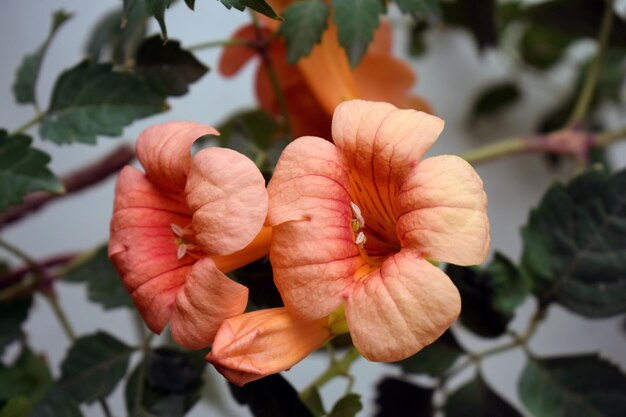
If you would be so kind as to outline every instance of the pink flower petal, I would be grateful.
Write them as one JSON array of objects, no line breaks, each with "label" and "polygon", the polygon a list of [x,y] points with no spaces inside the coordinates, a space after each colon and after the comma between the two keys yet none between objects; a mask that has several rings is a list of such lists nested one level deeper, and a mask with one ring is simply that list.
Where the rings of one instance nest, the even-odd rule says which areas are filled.
[{"label": "pink flower petal", "polygon": [[294,141],[284,150],[268,188],[270,199],[270,209],[267,222],[274,227],[270,255],[276,284],[282,296],[286,307],[290,312],[309,319],[316,319],[327,315],[340,305],[342,291],[354,283],[353,276],[360,258],[350,225],[352,216],[348,191],[348,174],[343,157],[332,144],[320,138],[304,137]]},{"label": "pink flower petal", "polygon": [[484,261],[488,253],[490,240],[489,233],[489,222],[486,211],[487,207],[487,197],[483,189],[483,183],[473,168],[464,160],[455,156],[436,156],[420,162],[400,188],[398,196],[398,208],[399,214],[397,230],[403,245],[420,251],[425,258],[462,265],[478,264]]},{"label": "pink flower petal", "polygon": [[189,208],[194,213],[192,224],[196,240],[209,255],[226,255],[242,249],[252,241],[262,228],[268,209],[268,199],[264,178],[254,163],[243,155],[231,149],[219,148],[209,148],[200,151],[194,156],[185,191]]},{"label": "pink flower petal", "polygon": [[136,147],[137,157],[144,168],[148,179],[158,186],[162,190],[172,192],[182,192],[185,186],[186,180],[191,164],[191,146],[198,138],[208,134],[215,135],[220,135],[213,127],[192,122],[168,122],[153,126],[144,130],[138,138]]},{"label": "pink flower petal", "polygon": [[458,316],[461,306],[459,293],[445,273],[425,260],[419,258],[417,254],[405,250],[385,260],[381,267],[355,286],[353,292],[347,295],[345,310],[349,329],[355,346],[365,358],[374,361],[396,361],[401,360],[415,353],[438,338]]},{"label": "pink flower petal", "polygon": [[170,324],[172,336],[177,343],[189,349],[197,349],[206,347],[212,343],[218,328],[223,320],[241,313],[245,310],[248,297],[248,289],[244,286],[234,282],[219,271],[211,258],[206,257],[199,260],[194,264],[182,290],[177,294]]}]

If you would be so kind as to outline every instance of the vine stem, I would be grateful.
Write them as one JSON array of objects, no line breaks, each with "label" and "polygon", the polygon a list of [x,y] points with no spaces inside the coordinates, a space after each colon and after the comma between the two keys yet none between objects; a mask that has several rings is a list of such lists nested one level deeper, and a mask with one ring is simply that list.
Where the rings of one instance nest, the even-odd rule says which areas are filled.
[{"label": "vine stem", "polygon": [[329,366],[325,372],[323,373],[299,394],[301,398],[307,398],[314,389],[319,389],[331,380],[337,376],[344,376],[350,379],[348,374],[351,364],[361,356],[354,346],[351,346],[343,357],[338,360],[331,359]]},{"label": "vine stem", "polygon": [[595,91],[606,52],[614,18],[613,11],[614,0],[606,0],[604,13],[598,37],[598,49],[591,66],[573,112],[567,125],[571,127],[576,125],[583,121],[587,113]]},{"label": "vine stem", "polygon": [[196,44],[186,47],[187,50],[192,51],[196,51],[200,50],[213,48],[217,47],[238,46],[249,46],[249,42],[247,40],[239,39],[227,39],[223,40],[219,40],[204,42]]},{"label": "vine stem", "polygon": [[15,135],[21,134],[27,131],[39,123],[44,119],[45,115],[45,113],[38,112],[35,116],[17,128],[16,130],[11,133],[12,136]]}]

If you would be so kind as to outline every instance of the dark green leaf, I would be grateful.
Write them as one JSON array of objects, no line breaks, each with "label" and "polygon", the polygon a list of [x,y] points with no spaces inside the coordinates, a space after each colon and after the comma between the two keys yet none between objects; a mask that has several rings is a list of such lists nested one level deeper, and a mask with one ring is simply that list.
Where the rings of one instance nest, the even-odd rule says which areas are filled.
[{"label": "dark green leaf", "polygon": [[21,395],[14,397],[8,401],[4,407],[0,411],[0,417],[26,417],[31,407],[31,401],[25,396]]},{"label": "dark green leaf", "polygon": [[326,414],[320,394],[317,388],[313,386],[309,389],[305,390],[301,395],[301,398],[304,403],[312,413],[314,417],[322,417],[326,415]]},{"label": "dark green leaf", "polygon": [[53,93],[51,103],[40,130],[42,136],[59,144],[76,142],[95,143],[97,135],[117,136],[121,135],[123,127],[138,119],[167,110],[163,96],[152,90],[149,85],[134,74],[113,71],[112,66],[107,64],[95,64],[85,61],[62,74],[57,81]]},{"label": "dark green leaf", "polygon": [[394,363],[401,367],[405,373],[425,373],[435,377],[443,374],[464,352],[461,346],[459,345],[451,331],[448,330],[437,340],[414,355],[402,361]]},{"label": "dark green leaf", "polygon": [[513,104],[521,97],[521,91],[517,85],[511,82],[506,81],[498,84],[491,85],[483,90],[474,101],[471,112],[473,118],[481,117],[493,114],[495,112]]},{"label": "dark green leaf", "polygon": [[35,100],[35,89],[38,76],[42,61],[49,45],[58,29],[72,16],[60,10],[55,12],[52,17],[52,25],[47,38],[41,47],[35,52],[24,57],[22,62],[17,71],[15,84],[13,85],[13,89],[17,103],[33,103]]},{"label": "dark green leaf", "polygon": [[440,12],[440,0],[394,0],[398,7],[403,13],[412,15],[417,20],[422,20],[430,18],[434,16],[439,16]]},{"label": "dark green leaf", "polygon": [[63,279],[68,282],[84,282],[88,284],[88,295],[90,300],[100,304],[106,309],[110,309],[120,307],[132,307],[133,303],[131,298],[115,268],[108,258],[107,250],[107,246],[105,245],[91,252],[73,262],[64,270]]},{"label": "dark green leaf", "polygon": [[136,69],[148,82],[155,91],[168,96],[180,96],[188,93],[188,85],[200,79],[209,69],[200,62],[189,52],[182,49],[179,42],[170,39],[165,45],[158,35],[145,40],[138,49],[136,60]]},{"label": "dark green leaf", "polygon": [[299,398],[298,394],[288,381],[283,378],[280,374],[275,374],[247,384],[242,387],[229,384],[232,393],[236,400],[241,404],[247,404],[250,410],[255,417],[312,417],[313,415]]},{"label": "dark green leaf", "polygon": [[460,388],[449,397],[445,405],[445,417],[522,417],[522,415],[488,386],[479,374],[475,379]]},{"label": "dark green leaf", "polygon": [[165,22],[165,11],[171,4],[172,0],[145,0],[145,6],[146,10],[149,15],[154,17],[157,21],[161,30],[162,36],[165,40],[168,38],[166,25]]},{"label": "dark green leaf", "polygon": [[491,46],[497,45],[498,41],[497,21],[496,17],[498,4],[496,0],[457,0],[448,2],[442,2],[441,6],[444,19],[447,24],[464,27],[471,32],[478,46],[481,50]]},{"label": "dark green leaf", "polygon": [[301,58],[309,55],[314,45],[321,42],[323,32],[325,31],[328,15],[328,7],[322,0],[300,0],[289,5],[283,12],[283,16],[284,20],[280,26],[279,33],[284,36],[287,48],[287,60],[290,64],[294,64]]},{"label": "dark green leaf", "polygon": [[581,355],[576,356],[541,359],[530,358],[522,374],[519,384],[519,391],[522,402],[536,417],[622,417],[626,415],[626,377],[617,367],[595,355]]},{"label": "dark green leaf", "polygon": [[218,0],[228,9],[234,8],[241,11],[248,7],[264,15],[274,19],[280,20],[281,18],[265,0]]},{"label": "dark green leaf", "polygon": [[48,154],[31,147],[32,139],[25,135],[8,136],[6,130],[0,130],[0,211],[4,211],[11,204],[20,203],[25,195],[34,191],[48,191],[61,194],[65,188],[47,167],[50,158]]},{"label": "dark green leaf", "polygon": [[[129,378],[125,390],[125,396],[127,409],[132,416],[148,416],[181,417],[185,415],[198,400],[203,381],[202,377],[206,364],[204,357],[204,352],[192,352],[171,348],[158,348],[149,352],[147,359],[137,366]],[[142,395],[138,400],[137,395]]]},{"label": "dark green leaf", "polygon": [[334,406],[330,413],[329,412],[328,417],[354,417],[363,407],[359,395],[351,393],[353,394],[348,394],[340,399]]},{"label": "dark green leaf", "polygon": [[531,25],[525,30],[520,42],[519,48],[520,54],[524,61],[532,65],[541,69],[547,69],[558,62],[563,56],[567,48],[575,39],[549,27]]},{"label": "dark green leaf", "polygon": [[452,265],[448,265],[446,272],[460,291],[463,306],[460,318],[463,325],[478,335],[485,337],[497,337],[505,333],[508,323],[513,317],[515,308],[525,299],[529,291],[528,285],[524,277],[517,267],[501,254],[497,253],[491,263],[482,271],[474,267],[463,267]]},{"label": "dark green leaf", "polygon": [[434,416],[434,410],[432,400],[434,389],[426,388],[398,379],[392,378],[385,378],[377,385],[377,399],[376,397],[377,411],[374,417],[430,417]]},{"label": "dark green leaf", "polygon": [[83,417],[78,405],[66,392],[57,388],[49,391],[46,396],[33,407],[28,414],[28,417]]},{"label": "dark green leaf", "polygon": [[611,175],[603,171],[593,170],[580,175],[567,185],[554,184],[544,196],[539,206],[531,212],[529,222],[522,230],[524,245],[522,265],[533,280],[533,291],[544,304],[553,301],[557,302],[577,313],[592,317],[606,317],[626,312],[626,170]]},{"label": "dark green leaf", "polygon": [[413,57],[417,57],[422,55],[426,50],[426,43],[424,38],[428,28],[427,24],[421,21],[413,23],[411,27],[409,41],[409,54]]},{"label": "dark green leaf", "polygon": [[332,0],[332,4],[334,8],[334,22],[337,24],[339,43],[345,50],[352,67],[356,67],[365,53],[369,44],[373,39],[374,33],[379,24],[379,15],[384,12],[384,3],[379,0]]},{"label": "dark green leaf", "polygon": [[273,273],[271,263],[266,259],[261,259],[244,266],[236,270],[231,273],[232,278],[237,282],[245,286],[249,289],[249,301],[248,310],[255,310],[261,308],[283,307],[282,300],[273,280]]},{"label": "dark green leaf", "polygon": [[70,349],[61,366],[62,374],[59,386],[78,402],[91,402],[109,395],[125,374],[130,356],[134,349],[102,331],[95,334],[79,338]]},{"label": "dark green leaf", "polygon": [[34,402],[40,399],[51,388],[53,381],[47,364],[43,355],[37,355],[31,351],[28,347],[23,347],[19,356],[11,366],[7,367],[0,367],[0,403],[21,395],[26,396]]},{"label": "dark green leaf", "polygon": [[195,0],[185,0],[186,5],[192,10],[194,10],[195,6]]},{"label": "dark green leaf", "polygon": [[25,298],[17,298],[10,300],[0,300],[0,357],[5,347],[10,343],[18,339],[20,335],[22,323],[27,319],[32,302],[32,297],[27,297]]}]

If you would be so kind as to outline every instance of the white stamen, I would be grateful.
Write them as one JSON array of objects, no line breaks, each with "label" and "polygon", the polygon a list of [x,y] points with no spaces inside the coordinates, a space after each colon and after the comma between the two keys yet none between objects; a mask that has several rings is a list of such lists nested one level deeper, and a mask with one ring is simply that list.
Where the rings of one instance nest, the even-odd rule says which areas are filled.
[{"label": "white stamen", "polygon": [[365,236],[364,232],[360,231],[357,235],[355,241],[355,242],[357,245],[362,247],[362,246],[367,240],[366,236]]},{"label": "white stamen", "polygon": [[187,246],[184,244],[180,244],[177,249],[177,259],[179,260],[183,258],[186,254],[187,250]]},{"label": "white stamen", "polygon": [[185,229],[177,225],[172,223],[170,226],[174,234],[179,237],[183,237],[185,233]]},{"label": "white stamen", "polygon": [[350,201],[350,206],[352,210],[354,215],[359,222],[361,227],[365,227],[365,221],[362,215],[361,209],[357,206],[354,202]]}]

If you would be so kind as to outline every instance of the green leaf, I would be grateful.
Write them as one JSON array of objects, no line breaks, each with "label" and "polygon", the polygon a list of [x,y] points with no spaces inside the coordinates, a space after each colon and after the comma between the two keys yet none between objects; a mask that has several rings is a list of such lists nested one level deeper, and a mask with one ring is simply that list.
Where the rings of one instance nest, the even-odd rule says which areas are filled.
[{"label": "green leaf", "polygon": [[332,4],[334,8],[334,21],[337,25],[339,42],[346,52],[350,63],[352,67],[356,67],[365,53],[369,44],[373,39],[374,33],[379,24],[379,15],[384,12],[384,3],[379,0],[332,0]]},{"label": "green leaf", "polygon": [[327,6],[322,0],[303,0],[292,3],[283,12],[283,16],[284,20],[280,26],[279,33],[284,36],[287,48],[287,61],[291,64],[295,64],[300,58],[308,56],[315,44],[320,43],[326,26],[329,11]]},{"label": "green leaf", "polygon": [[25,135],[8,136],[6,130],[0,130],[0,211],[4,211],[9,205],[20,203],[25,195],[34,191],[48,191],[61,194],[65,188],[47,167],[50,158],[48,154],[31,147],[32,139]]},{"label": "green leaf", "polygon": [[507,81],[491,85],[480,92],[478,96],[474,101],[471,112],[473,118],[478,118],[493,114],[498,111],[517,102],[521,96],[521,91],[517,85],[508,81]]},{"label": "green leaf", "polygon": [[62,73],[58,79],[54,88],[51,103],[40,130],[42,136],[59,144],[77,142],[94,144],[97,135],[118,136],[122,134],[122,128],[138,119],[161,112],[167,109],[163,96],[154,91],[136,75],[124,72],[116,72],[110,64],[93,64],[86,61]]},{"label": "green leaf", "polygon": [[351,393],[343,397],[336,403],[331,411],[328,415],[328,417],[355,417],[358,412],[362,410],[363,407],[360,398],[358,394]]},{"label": "green leaf", "polygon": [[450,395],[445,405],[445,417],[522,417],[522,415],[488,386],[480,375],[477,375],[476,379],[466,384]]},{"label": "green leaf", "polygon": [[18,339],[21,333],[21,327],[23,322],[27,319],[32,303],[32,297],[28,297],[24,298],[17,298],[9,300],[0,300],[0,357],[6,345]]},{"label": "green leaf", "polygon": [[463,0],[456,0],[441,3],[442,14],[445,22],[450,25],[463,27],[471,32],[478,47],[482,50],[488,47],[498,45],[497,17],[498,13],[498,2],[495,0],[475,0],[471,1]]},{"label": "green leaf", "polygon": [[20,395],[12,398],[6,404],[0,411],[0,417],[26,417],[31,407],[31,403],[27,396]]},{"label": "green leaf", "polygon": [[546,359],[529,358],[518,385],[520,397],[523,403],[536,417],[622,417],[626,415],[626,376],[614,365],[600,358],[596,355],[582,355],[578,356],[560,357]]},{"label": "green leaf", "polygon": [[60,387],[79,402],[91,402],[109,395],[126,373],[129,359],[133,349],[107,333],[98,332],[94,334],[79,338],[69,350],[68,354],[61,364],[62,375],[60,381]]},{"label": "green leaf", "polygon": [[195,6],[195,0],[185,0],[186,5],[192,10],[194,10]]},{"label": "green leaf", "polygon": [[463,267],[452,265],[447,265],[446,272],[460,291],[463,306],[460,318],[463,325],[478,335],[485,337],[497,337],[505,333],[509,322],[513,318],[515,309],[525,299],[529,292],[529,285],[520,270],[502,254],[496,253],[491,263],[482,271],[474,267]]},{"label": "green leaf", "polygon": [[[202,375],[206,366],[204,358],[205,352],[184,351],[174,348],[157,348],[149,352],[146,360],[138,365],[129,378],[125,390],[126,408],[132,416],[149,416],[182,417],[188,412],[199,399],[203,382]],[[136,397],[141,394],[141,398]]]},{"label": "green leaf", "polygon": [[162,37],[167,40],[168,36],[165,21],[165,9],[169,7],[172,1],[173,0],[145,0],[145,6],[146,10],[149,15],[154,17],[157,21],[161,30]]},{"label": "green leaf", "polygon": [[531,212],[529,221],[522,231],[524,245],[522,265],[533,280],[532,290],[544,304],[554,301],[577,313],[590,317],[607,317],[626,312],[626,170],[611,175],[603,171],[593,170],[580,175],[567,185],[554,184],[544,196],[539,206]]},{"label": "green leaf", "polygon": [[89,253],[73,262],[63,271],[63,279],[68,282],[78,283],[83,282],[88,284],[88,294],[89,300],[102,305],[104,309],[111,309],[119,307],[132,307],[133,303],[131,298],[115,268],[108,258],[107,245],[105,244],[94,251]]},{"label": "green leaf", "polygon": [[524,32],[520,41],[519,49],[522,59],[526,62],[540,69],[547,69],[561,60],[564,55],[567,48],[575,39],[549,27],[530,25]]},{"label": "green leaf", "polygon": [[33,407],[27,417],[83,417],[83,416],[77,403],[63,390],[56,388],[49,391],[47,395]]},{"label": "green leaf", "polygon": [[49,45],[58,29],[72,16],[72,15],[60,10],[53,13],[52,20],[52,25],[47,38],[37,51],[24,57],[20,66],[17,71],[16,80],[13,86],[13,90],[18,103],[31,103],[35,102],[35,89],[37,80],[42,62]]},{"label": "green leaf", "polygon": [[154,36],[145,40],[138,49],[136,60],[136,71],[146,79],[153,89],[163,95],[172,96],[182,96],[188,92],[188,85],[198,80],[208,71],[207,67],[196,59],[193,54],[182,49],[178,41],[170,40],[164,44],[159,36]]},{"label": "green leaf", "polygon": [[307,389],[300,395],[302,400],[315,417],[321,417],[326,416],[326,414],[322,400],[318,389],[314,385],[309,389]]},{"label": "green leaf", "polygon": [[279,374],[274,374],[263,378],[259,380],[248,383],[242,387],[229,384],[233,397],[241,404],[247,404],[254,417],[312,417],[313,415],[299,398],[298,394],[292,386]]},{"label": "green leaf", "polygon": [[281,20],[281,18],[265,0],[218,0],[229,10],[233,7],[238,10],[243,11],[247,7],[273,19]]},{"label": "green leaf", "polygon": [[439,16],[441,12],[440,7],[440,0],[394,0],[400,10],[403,13],[412,15],[417,20],[422,20],[434,17]]},{"label": "green leaf", "polygon": [[394,363],[401,367],[404,372],[411,373],[424,373],[436,377],[442,375],[461,356],[465,353],[461,346],[458,343],[451,331],[447,330],[440,338],[414,355],[404,360]]},{"label": "green leaf", "polygon": [[25,396],[34,401],[39,400],[52,387],[53,383],[49,368],[43,355],[38,355],[33,352],[27,347],[23,346],[20,354],[13,364],[8,367],[0,367],[0,402],[7,401],[16,396]]},{"label": "green leaf", "polygon": [[409,382],[394,378],[385,378],[377,385],[377,396],[376,398],[377,410],[375,417],[430,417],[434,416],[433,398],[434,390],[416,385]]}]

